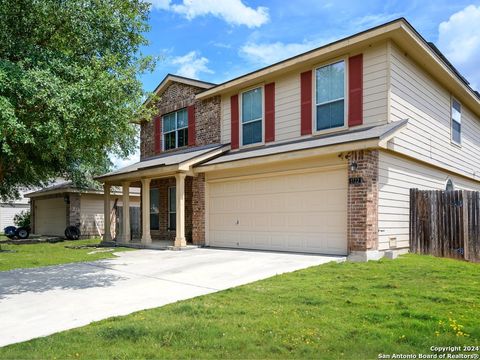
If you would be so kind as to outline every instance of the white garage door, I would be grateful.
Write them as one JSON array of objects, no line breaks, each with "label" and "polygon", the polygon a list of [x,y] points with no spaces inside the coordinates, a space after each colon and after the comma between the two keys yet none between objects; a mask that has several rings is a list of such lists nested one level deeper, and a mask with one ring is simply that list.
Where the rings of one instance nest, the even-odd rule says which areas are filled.
[{"label": "white garage door", "polygon": [[347,255],[347,170],[342,168],[328,171],[304,173],[209,183],[209,201],[208,206],[209,246],[225,247],[333,254]]},{"label": "white garage door", "polygon": [[66,205],[63,198],[56,198],[41,200],[35,200],[35,233],[38,234],[45,235],[64,236],[64,232],[66,227]]}]

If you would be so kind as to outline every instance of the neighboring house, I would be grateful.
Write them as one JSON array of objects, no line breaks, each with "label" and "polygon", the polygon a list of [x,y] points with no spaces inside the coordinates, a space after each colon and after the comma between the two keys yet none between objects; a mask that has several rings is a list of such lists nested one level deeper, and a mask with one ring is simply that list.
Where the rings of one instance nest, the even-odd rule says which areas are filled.
[{"label": "neighboring house", "polygon": [[[71,182],[67,182],[56,183],[43,189],[33,192],[25,194],[26,198],[30,198],[31,224],[33,233],[38,235],[59,236],[63,237],[67,226],[79,226],[82,238],[95,237],[101,236],[104,232],[104,196],[103,191],[91,188],[81,188],[73,186]],[[112,200],[108,207],[110,212],[117,198],[117,206],[122,206],[122,193],[117,190],[112,192]],[[133,189],[130,193],[130,207],[140,207],[140,194]]]},{"label": "neighboring house", "polygon": [[22,190],[20,193],[20,199],[8,202],[0,202],[0,232],[3,232],[3,229],[8,226],[14,226],[14,220],[15,215],[19,214],[24,211],[28,211],[30,209],[29,200],[24,197],[24,193]]},{"label": "neighboring house", "polygon": [[215,86],[205,82],[168,75],[156,89],[158,115],[153,121],[141,123],[141,162],[100,177],[106,188],[121,184],[127,193],[130,186],[142,188],[142,243],[150,247],[155,241],[169,239],[179,248],[189,242],[208,246],[348,255],[353,259],[362,260],[380,258],[387,250],[405,252],[409,246],[409,189],[480,189],[480,97],[431,43],[426,42],[405,19],[399,19],[286,60]]}]

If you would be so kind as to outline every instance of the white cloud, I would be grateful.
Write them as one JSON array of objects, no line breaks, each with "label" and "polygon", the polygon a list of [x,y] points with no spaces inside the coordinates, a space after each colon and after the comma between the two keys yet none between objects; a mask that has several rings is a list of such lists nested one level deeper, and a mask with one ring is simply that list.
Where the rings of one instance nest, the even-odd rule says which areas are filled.
[{"label": "white cloud", "polygon": [[183,0],[183,4],[172,5],[172,10],[185,16],[190,20],[199,16],[211,15],[222,19],[228,23],[234,25],[244,25],[250,28],[258,27],[269,21],[268,8],[259,6],[255,9],[246,5],[240,0]]},{"label": "white cloud", "polygon": [[172,65],[179,65],[176,74],[187,77],[192,78],[198,78],[199,73],[207,73],[211,74],[214,73],[207,65],[209,61],[206,57],[201,57],[196,51],[191,51],[185,55],[176,57],[171,60]]},{"label": "white cloud", "polygon": [[172,4],[170,0],[150,0],[153,8],[161,10],[169,10],[182,15],[191,20],[197,17],[210,15],[221,19],[232,25],[244,25],[250,28],[259,27],[269,21],[269,17],[268,8],[260,6],[255,9],[246,5],[240,0],[184,0],[179,4]]},{"label": "white cloud", "polygon": [[152,4],[152,8],[158,9],[161,10],[168,10],[170,7],[171,0],[150,0],[148,1]]},{"label": "white cloud", "polygon": [[240,50],[240,55],[252,63],[258,65],[269,65],[274,63],[305,52],[326,43],[324,40],[318,40],[314,41],[307,41],[300,43],[284,43],[280,42],[268,43],[258,43],[250,42],[242,46]]},{"label": "white cloud", "polygon": [[450,16],[449,21],[442,22],[439,26],[439,35],[437,43],[439,48],[459,71],[463,74],[475,89],[480,90],[480,72],[478,66],[478,62],[480,58],[480,34],[479,30],[480,18],[480,6],[471,5]]}]

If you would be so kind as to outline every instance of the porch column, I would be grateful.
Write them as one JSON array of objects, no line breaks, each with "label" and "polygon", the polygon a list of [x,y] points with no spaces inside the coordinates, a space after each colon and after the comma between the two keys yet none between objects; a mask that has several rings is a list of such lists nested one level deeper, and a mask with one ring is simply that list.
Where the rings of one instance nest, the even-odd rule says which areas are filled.
[{"label": "porch column", "polygon": [[142,197],[141,201],[142,213],[142,233],[141,244],[147,245],[152,242],[150,230],[150,185],[151,179],[141,179],[142,187]]},{"label": "porch column", "polygon": [[122,198],[123,196],[122,204],[123,208],[122,223],[122,241],[123,243],[127,243],[129,242],[131,237],[130,230],[130,217],[129,204],[130,196],[129,191],[130,183],[125,181],[122,185]]},{"label": "porch column", "polygon": [[185,231],[185,179],[186,175],[183,173],[179,173],[175,175],[176,181],[176,236],[174,246],[177,247],[182,247],[186,246]]},{"label": "porch column", "polygon": [[105,183],[103,187],[104,187],[104,229],[103,240],[104,242],[111,241],[110,222],[110,193],[111,187],[109,184]]}]

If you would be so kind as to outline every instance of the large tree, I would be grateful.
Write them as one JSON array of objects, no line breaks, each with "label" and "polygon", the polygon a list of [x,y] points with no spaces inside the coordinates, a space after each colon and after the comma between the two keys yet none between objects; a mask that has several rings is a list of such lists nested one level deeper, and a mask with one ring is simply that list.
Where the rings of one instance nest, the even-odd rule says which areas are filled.
[{"label": "large tree", "polygon": [[152,60],[140,54],[140,47],[147,43],[143,34],[148,30],[149,4],[141,0],[0,0],[0,198],[14,197],[20,187],[38,186],[60,175],[80,183],[92,175],[104,172],[110,168],[109,154],[125,157],[134,151],[136,130],[132,120],[140,116],[143,93],[138,74],[150,68]]}]

